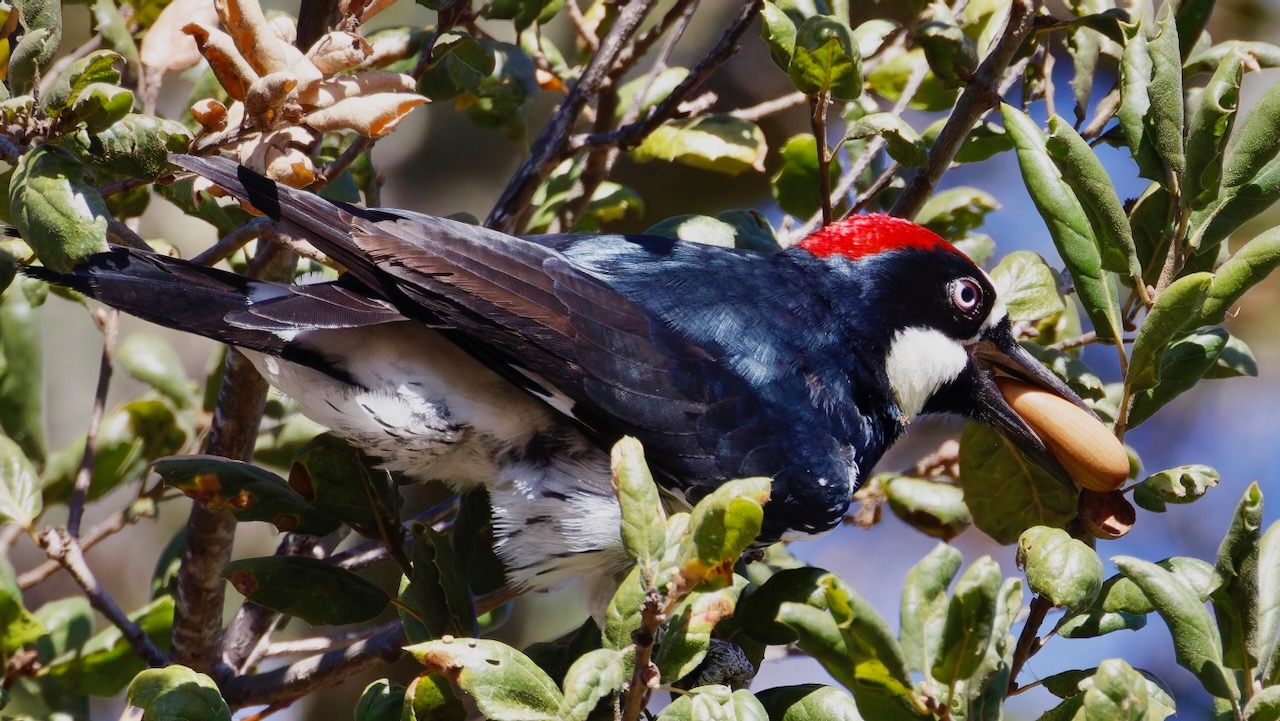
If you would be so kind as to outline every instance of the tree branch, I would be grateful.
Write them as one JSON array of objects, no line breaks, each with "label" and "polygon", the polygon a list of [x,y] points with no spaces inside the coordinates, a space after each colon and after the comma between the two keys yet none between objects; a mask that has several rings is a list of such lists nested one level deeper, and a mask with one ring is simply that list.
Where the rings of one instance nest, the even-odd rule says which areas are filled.
[{"label": "tree branch", "polygon": [[166,666],[170,660],[156,647],[137,624],[131,621],[101,585],[85,562],[81,548],[76,538],[63,528],[50,528],[39,534],[38,541],[49,557],[63,567],[81,588],[93,608],[100,612],[114,625],[119,628],[126,639],[151,667]]},{"label": "tree branch", "polygon": [[74,482],[72,494],[68,504],[69,509],[66,529],[73,538],[79,538],[84,508],[89,490],[96,454],[96,444],[112,373],[112,365],[119,329],[119,310],[113,309],[96,309],[92,314],[103,335],[103,343],[98,380],[93,403],[87,426],[84,451]]},{"label": "tree branch", "polygon": [[598,91],[609,75],[624,48],[655,4],[657,0],[633,0],[622,8],[609,33],[603,38],[597,51],[578,82],[561,103],[533,144],[530,153],[504,189],[485,223],[487,227],[510,232],[518,231],[529,209],[531,197],[553,167],[566,155],[564,151],[569,134],[586,104]]},{"label": "tree branch", "polygon": [[[282,615],[263,606],[246,601],[239,609],[223,635],[220,654],[224,672],[229,671],[238,675],[246,673],[262,658],[271,635],[279,625]],[[318,544],[318,538],[296,534],[287,534],[277,547],[275,556],[310,556]]]},{"label": "tree branch", "polygon": [[[230,558],[236,523],[230,513],[193,504],[187,525],[188,541],[178,573],[175,616],[172,634],[175,660],[196,670],[211,671],[216,660],[222,626],[222,615],[226,582],[219,576]],[[205,453],[246,461],[252,455],[268,386],[244,355],[229,352]],[[296,257],[276,244],[263,244],[248,275],[267,280],[285,280],[292,276]]]},{"label": "tree branch", "polygon": [[336,683],[375,664],[398,660],[403,653],[402,648],[406,641],[401,624],[396,622],[371,638],[267,672],[231,679],[222,686],[223,695],[228,704],[236,709],[251,705],[287,703],[303,696],[321,687]]},{"label": "tree branch", "polygon": [[684,99],[697,91],[713,72],[736,52],[738,41],[745,32],[761,9],[763,0],[754,0],[744,5],[715,46],[665,100],[650,109],[646,115],[635,122],[606,133],[585,134],[572,137],[567,144],[567,152],[571,153],[582,149],[599,145],[614,145],[623,149],[635,146],[664,122],[679,115]]},{"label": "tree branch", "polygon": [[999,95],[993,90],[998,88],[1011,62],[1032,28],[1034,19],[1042,0],[1013,0],[1004,30],[967,84],[937,139],[930,149],[926,166],[914,176],[891,210],[892,215],[907,218],[913,218],[934,190],[942,174],[946,171],[976,122],[999,102]]}]

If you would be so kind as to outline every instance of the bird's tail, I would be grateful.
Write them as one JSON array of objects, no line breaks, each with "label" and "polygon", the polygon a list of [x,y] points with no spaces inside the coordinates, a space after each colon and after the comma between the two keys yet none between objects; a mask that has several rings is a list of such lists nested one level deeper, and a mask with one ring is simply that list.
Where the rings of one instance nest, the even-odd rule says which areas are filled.
[{"label": "bird's tail", "polygon": [[249,349],[278,354],[284,343],[280,336],[265,329],[241,327],[227,322],[226,317],[248,308],[252,301],[280,294],[282,287],[174,258],[138,249],[114,247],[109,251],[93,255],[68,273],[61,273],[39,266],[23,267],[22,272],[26,275],[69,288],[129,314],[160,325]]}]

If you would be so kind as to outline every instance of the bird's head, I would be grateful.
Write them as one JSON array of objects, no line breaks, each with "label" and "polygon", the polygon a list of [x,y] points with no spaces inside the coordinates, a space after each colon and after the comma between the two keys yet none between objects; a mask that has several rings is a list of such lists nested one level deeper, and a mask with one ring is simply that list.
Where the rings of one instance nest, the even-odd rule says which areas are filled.
[{"label": "bird's head", "polygon": [[874,318],[859,318],[859,325],[881,340],[885,374],[904,423],[923,413],[953,413],[993,426],[1035,462],[1066,481],[1070,478],[1041,438],[1007,402],[994,381],[998,373],[1024,380],[1088,410],[1083,401],[1015,340],[1008,312],[989,275],[937,234],[912,222],[885,215],[859,215],[834,223],[801,241],[799,247],[836,265],[847,266],[850,273],[865,280],[857,286],[862,297],[850,299],[851,312],[866,314],[873,308]]}]

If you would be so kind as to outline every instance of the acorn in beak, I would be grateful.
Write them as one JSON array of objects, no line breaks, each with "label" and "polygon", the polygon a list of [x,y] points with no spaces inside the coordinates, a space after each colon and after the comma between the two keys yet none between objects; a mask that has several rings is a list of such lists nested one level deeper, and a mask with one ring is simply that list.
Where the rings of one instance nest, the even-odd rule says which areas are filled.
[{"label": "acorn in beak", "polygon": [[1110,430],[1064,382],[1031,355],[1014,339],[1010,319],[1006,318],[989,329],[970,351],[974,366],[969,391],[974,402],[974,418],[993,426],[1031,460],[1060,479],[1096,491],[1115,491],[1127,480],[1129,471],[1128,455]]}]

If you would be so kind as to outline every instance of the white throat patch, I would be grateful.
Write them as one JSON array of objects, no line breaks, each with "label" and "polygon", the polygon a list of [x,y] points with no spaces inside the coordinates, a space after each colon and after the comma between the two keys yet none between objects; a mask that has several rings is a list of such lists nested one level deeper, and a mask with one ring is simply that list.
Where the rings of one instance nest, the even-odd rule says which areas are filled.
[{"label": "white throat patch", "polygon": [[947,383],[959,377],[969,363],[969,356],[962,343],[935,329],[913,327],[899,331],[891,341],[886,362],[888,380],[903,415],[902,420],[905,424],[918,415],[928,400]]}]

